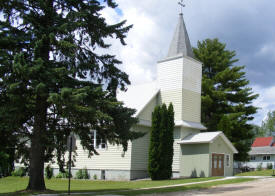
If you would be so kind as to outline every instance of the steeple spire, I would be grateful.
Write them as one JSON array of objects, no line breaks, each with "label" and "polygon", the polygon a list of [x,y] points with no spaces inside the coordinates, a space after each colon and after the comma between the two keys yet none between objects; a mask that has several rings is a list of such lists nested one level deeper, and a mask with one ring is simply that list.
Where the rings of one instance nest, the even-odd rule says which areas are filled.
[{"label": "steeple spire", "polygon": [[[170,45],[170,46],[167,57],[169,58],[170,57],[176,56],[181,54],[184,56],[188,56],[194,58],[194,56],[189,38],[186,27],[184,21],[182,11],[179,15],[179,20],[176,29],[174,33],[174,36]],[[184,3],[183,5],[181,1],[180,5],[184,7]]]}]

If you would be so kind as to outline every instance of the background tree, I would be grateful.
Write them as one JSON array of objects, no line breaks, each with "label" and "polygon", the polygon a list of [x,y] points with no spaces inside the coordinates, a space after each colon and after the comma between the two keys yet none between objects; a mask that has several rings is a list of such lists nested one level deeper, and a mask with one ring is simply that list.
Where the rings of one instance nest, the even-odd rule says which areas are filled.
[{"label": "background tree", "polygon": [[256,114],[257,108],[252,105],[252,101],[258,97],[258,94],[253,94],[252,89],[248,87],[249,82],[245,77],[244,66],[240,66],[234,65],[239,61],[235,58],[236,54],[235,51],[230,51],[226,49],[226,44],[220,43],[218,39],[206,39],[205,41],[199,42],[197,48],[194,48],[194,53],[196,58],[203,63],[202,74],[203,72],[202,87],[202,122],[208,129],[208,131],[215,131],[220,130],[224,132],[227,137],[231,140],[239,152],[235,157],[236,160],[243,161],[248,158],[248,152],[250,148],[250,141],[253,136],[252,125],[248,124],[253,118],[252,114]]},{"label": "background tree", "polygon": [[161,105],[163,106],[157,106],[152,114],[152,124],[150,140],[149,154],[148,171],[150,176],[153,180],[157,180],[170,179],[172,175],[173,149],[173,145],[174,139],[173,140],[174,124],[174,113],[172,104],[170,104],[168,110],[166,104]]},{"label": "background tree", "polygon": [[275,132],[275,111],[272,111],[267,113],[267,117],[266,119],[262,121],[262,126],[261,124],[260,130],[262,134],[262,136],[269,137],[267,136],[272,136]]},{"label": "background tree", "polygon": [[[6,130],[7,134],[16,136],[16,148],[29,158],[29,183],[27,189],[34,190],[45,190],[44,175],[44,163],[56,157],[61,170],[65,164],[64,156],[66,149],[66,143],[68,135],[73,132],[79,136],[82,146],[89,151],[89,155],[97,154],[92,143],[92,130],[97,130],[99,137],[107,139],[110,143],[123,144],[123,150],[127,150],[127,142],[141,135],[130,131],[131,126],[138,121],[131,116],[136,112],[132,109],[126,108],[116,98],[116,89],[125,90],[125,86],[130,83],[127,74],[121,71],[117,67],[121,62],[112,55],[105,53],[111,45],[105,42],[106,38],[115,38],[120,40],[121,44],[125,45],[124,39],[131,26],[125,26],[126,21],[111,25],[107,24],[105,20],[100,13],[104,8],[105,4],[112,8],[118,6],[111,0],[102,1],[90,0],[80,0],[76,1],[66,0],[40,0],[36,1],[30,0],[0,0],[0,7],[0,87],[0,95],[3,102],[0,106],[1,114],[10,114],[7,122],[0,121],[2,127],[11,127],[0,131]],[[101,49],[102,53],[98,55],[97,50]]]},{"label": "background tree", "polygon": [[265,137],[265,133],[262,128],[263,127],[253,124],[252,127],[253,125],[252,131],[254,135],[254,137],[252,141],[253,143],[253,140],[257,137]]}]

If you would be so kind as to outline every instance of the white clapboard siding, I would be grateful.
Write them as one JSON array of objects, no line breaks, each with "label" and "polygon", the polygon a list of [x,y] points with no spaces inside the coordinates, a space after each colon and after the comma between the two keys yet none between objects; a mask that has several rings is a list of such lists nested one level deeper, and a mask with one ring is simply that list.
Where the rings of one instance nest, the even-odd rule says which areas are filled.
[{"label": "white clapboard siding", "polygon": [[95,155],[90,158],[87,157],[87,151],[83,150],[79,140],[77,140],[77,144],[78,148],[77,153],[78,154],[76,164],[76,168],[82,168],[86,167],[88,169],[113,169],[128,170],[130,169],[131,155],[131,149],[132,145],[130,141],[128,144],[128,149],[124,156],[122,156],[123,150],[122,146],[118,145],[114,145],[108,144],[107,148],[105,149],[98,150],[98,151],[100,155]]},{"label": "white clapboard siding", "polygon": [[183,109],[182,100],[182,89],[178,89],[174,90],[166,91],[161,91],[160,96],[161,103],[165,103],[167,106],[171,103],[173,104],[175,115],[175,120],[182,120],[182,107]]},{"label": "white clapboard siding", "polygon": [[183,87],[181,88],[194,92],[201,94],[201,88],[202,70],[202,65],[198,61],[192,60],[188,58],[183,58],[183,76],[182,74],[183,80]]},{"label": "white clapboard siding", "polygon": [[[130,170],[131,162],[131,149],[132,145],[130,141],[128,144],[128,149],[123,158],[122,155],[123,150],[122,146],[108,144],[108,147],[105,149],[98,149],[99,154],[101,155],[95,155],[88,158],[88,153],[85,149],[84,151],[79,139],[78,138],[76,142],[77,146],[77,151],[76,149],[77,154],[74,169],[80,169],[84,168],[91,169],[105,170],[103,169],[122,170]],[[53,164],[52,167],[54,168],[58,168],[58,164]],[[66,152],[65,158],[66,156],[66,161],[68,156]]]},{"label": "white clapboard siding", "polygon": [[180,58],[164,61],[158,63],[157,73],[158,81],[160,88],[160,99],[162,103],[168,104],[171,102],[173,103],[175,111],[175,120],[185,120],[195,122],[200,122],[201,118],[201,87],[202,67],[201,63],[195,60],[191,59],[187,57],[178,57]]},{"label": "white clapboard siding", "polygon": [[183,97],[182,110],[182,114],[183,120],[200,123],[201,121],[201,96],[199,93],[184,89],[183,90]]},{"label": "white clapboard siding", "polygon": [[182,83],[183,79],[182,74],[183,76],[183,58],[178,58],[178,59],[167,61],[162,62],[158,63],[157,68],[157,79],[162,92],[163,91],[177,89],[181,89],[182,87]]},{"label": "white clapboard siding", "polygon": [[180,127],[176,127],[174,130],[174,141],[173,145],[174,153],[172,167],[172,171],[174,172],[178,172],[180,169],[180,160],[181,154],[180,145],[178,143],[181,139],[181,129]]},{"label": "white clapboard siding", "polygon": [[147,105],[143,108],[138,116],[139,119],[144,120],[151,121],[152,116],[152,112],[153,112],[155,107],[159,104],[159,100],[158,99],[159,95],[157,94],[153,99],[148,102],[148,104],[145,104]]},{"label": "white clapboard siding", "polygon": [[133,130],[142,132],[147,134],[142,137],[132,141],[132,152],[131,166],[131,170],[141,170],[146,171],[148,167],[148,157],[150,138],[150,127],[136,126],[135,127]]}]

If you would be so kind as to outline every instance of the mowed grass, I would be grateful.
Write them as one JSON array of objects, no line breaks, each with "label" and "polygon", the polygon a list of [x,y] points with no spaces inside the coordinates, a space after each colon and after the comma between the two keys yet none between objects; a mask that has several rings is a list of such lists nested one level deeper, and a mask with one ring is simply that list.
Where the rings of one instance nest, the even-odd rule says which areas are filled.
[{"label": "mowed grass", "polygon": [[[182,192],[190,190],[205,189],[217,186],[229,184],[243,183],[244,182],[254,181],[256,179],[248,178],[239,178],[235,179],[226,180],[211,182],[207,182],[200,184],[191,185],[174,187],[166,188],[161,188],[145,190],[134,190],[122,191],[110,192],[107,194],[126,195],[132,195],[151,194],[163,193],[176,192]],[[95,194],[93,194],[85,194],[85,196],[91,196]],[[82,196],[84,195],[78,194],[74,196]]]},{"label": "mowed grass", "polygon": [[[148,180],[132,181],[105,181],[83,180],[71,180],[71,188],[72,192],[80,192],[103,191],[108,191],[127,190],[143,188],[155,187],[169,185],[181,184],[193,182],[197,182],[210,180],[219,179],[219,177],[212,177],[208,178],[204,178],[182,179],[169,180],[155,181]],[[15,192],[20,191],[26,189],[28,182],[28,177],[7,177],[5,178],[0,178],[0,195],[28,195],[28,192]],[[49,180],[45,179],[46,186],[50,193],[58,192],[58,193],[62,192],[66,192],[68,188],[68,179],[54,179]]]},{"label": "mowed grass", "polygon": [[[272,176],[273,174],[273,170],[263,170],[259,171],[253,171],[241,173],[236,175],[237,176]],[[275,175],[275,171],[274,169],[274,173]]]}]

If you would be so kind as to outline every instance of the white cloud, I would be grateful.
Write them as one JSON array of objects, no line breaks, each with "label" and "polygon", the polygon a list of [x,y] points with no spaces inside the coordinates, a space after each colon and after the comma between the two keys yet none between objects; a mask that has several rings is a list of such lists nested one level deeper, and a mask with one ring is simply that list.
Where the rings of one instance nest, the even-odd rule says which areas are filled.
[{"label": "white cloud", "polygon": [[268,88],[263,88],[259,86],[257,86],[252,87],[252,88],[255,93],[259,94],[259,98],[254,101],[253,105],[260,108],[255,116],[253,123],[260,125],[262,121],[266,116],[269,111],[271,111],[275,110],[275,86],[267,87]]},{"label": "white cloud", "polygon": [[275,60],[275,43],[267,43],[263,45],[260,50],[256,55],[263,56],[269,58],[271,58],[274,62]]}]

